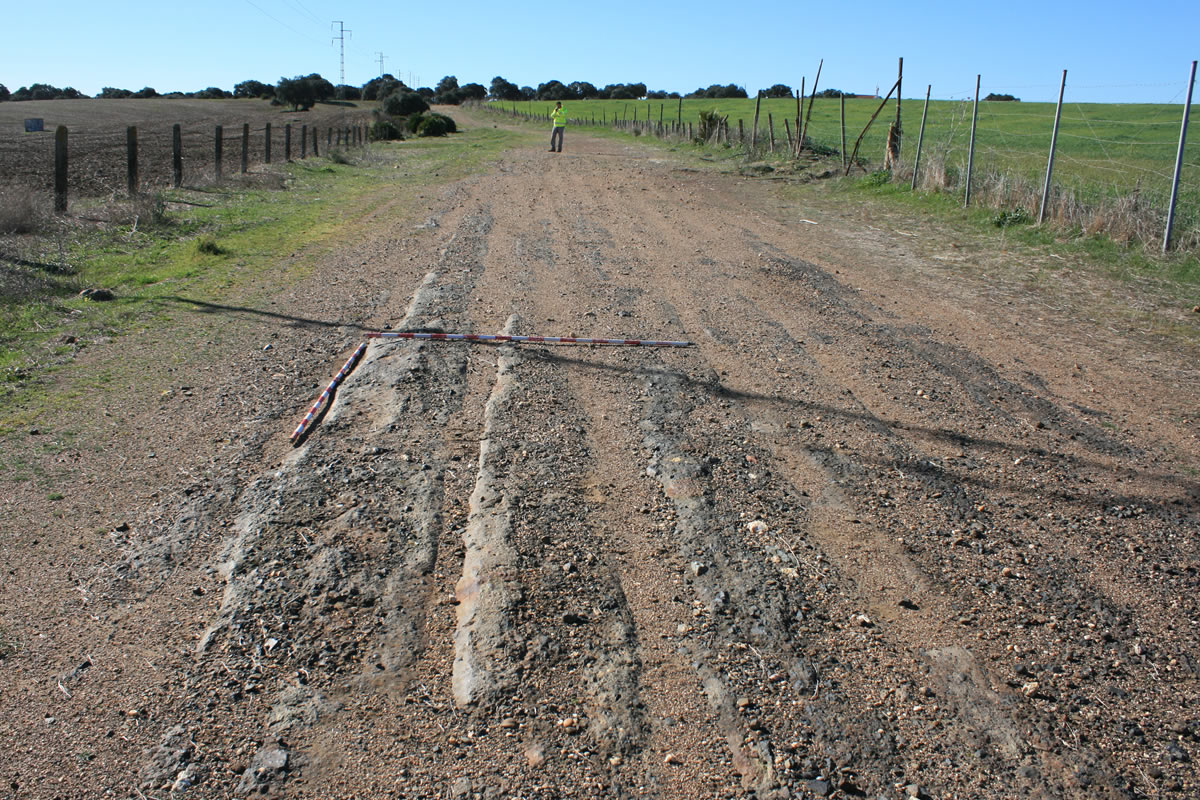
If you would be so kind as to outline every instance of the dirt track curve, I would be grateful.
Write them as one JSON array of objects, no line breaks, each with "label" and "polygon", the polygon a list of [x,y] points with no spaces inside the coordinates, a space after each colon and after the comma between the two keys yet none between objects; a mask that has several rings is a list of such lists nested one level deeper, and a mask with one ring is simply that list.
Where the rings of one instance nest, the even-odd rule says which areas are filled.
[{"label": "dirt track curve", "polygon": [[[294,322],[245,339],[238,368],[193,374],[183,430],[146,433],[175,472],[156,474],[164,492],[90,547],[110,569],[72,560],[92,623],[58,622],[58,650],[28,638],[7,660],[0,797],[402,797],[406,798],[1197,797],[1200,759],[1196,378],[1184,354],[1132,355],[1134,345],[1000,285],[954,281],[947,267],[869,220],[777,205],[761,182],[685,169],[644,149],[568,131],[566,152],[510,151],[496,168],[433,197],[422,229],[384,232],[344,253],[278,305]],[[508,346],[374,340],[313,433],[294,450],[285,439],[322,384],[371,328],[694,340],[693,349]],[[41,580],[35,545],[7,558],[7,604],[38,617],[25,593]],[[118,496],[137,498],[136,477],[112,480]],[[199,450],[169,444],[203,430]],[[301,325],[311,314],[337,324]]]}]

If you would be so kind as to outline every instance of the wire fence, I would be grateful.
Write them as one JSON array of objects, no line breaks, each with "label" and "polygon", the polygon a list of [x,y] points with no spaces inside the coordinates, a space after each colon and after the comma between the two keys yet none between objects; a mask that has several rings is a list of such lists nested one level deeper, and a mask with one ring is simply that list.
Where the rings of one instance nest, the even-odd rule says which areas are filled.
[{"label": "wire fence", "polygon": [[31,190],[40,195],[54,195],[56,210],[65,211],[68,192],[71,197],[103,197],[125,193],[151,192],[183,185],[205,185],[273,162],[290,161],[328,153],[334,149],[366,144],[369,129],[364,120],[354,120],[343,125],[239,124],[202,127],[164,124],[92,130],[59,126],[51,132],[0,141],[0,191]]},{"label": "wire fence", "polygon": [[[960,194],[974,203],[1038,219],[1056,114],[1055,102],[979,101],[973,155],[970,149],[975,104],[972,90],[970,99],[930,100],[922,134],[923,97],[901,101],[899,135],[894,142],[898,159],[888,159],[889,134],[897,115],[895,100],[878,97],[827,97],[642,101],[575,101],[566,103],[572,125],[603,126],[705,146],[735,148],[748,159],[825,157],[846,162],[856,154],[848,172],[875,173],[887,169],[887,179],[909,183],[922,191]],[[1184,109],[1183,103],[1125,104],[1064,102],[1058,132],[1046,217],[1060,225],[1108,235],[1119,241],[1161,242],[1164,235]],[[1190,134],[1184,148],[1172,242],[1181,249],[1200,250],[1200,137]],[[548,124],[549,102],[490,103],[485,108]],[[914,177],[918,138],[921,142],[919,168]],[[1177,101],[1185,94],[1186,85],[1177,90]]]}]

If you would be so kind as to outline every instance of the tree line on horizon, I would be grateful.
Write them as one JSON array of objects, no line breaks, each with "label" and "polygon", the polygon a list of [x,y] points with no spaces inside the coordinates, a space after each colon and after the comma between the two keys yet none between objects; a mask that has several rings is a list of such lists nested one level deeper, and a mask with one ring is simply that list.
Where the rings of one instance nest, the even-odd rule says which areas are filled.
[{"label": "tree line on horizon", "polygon": [[[257,98],[298,109],[307,109],[320,102],[367,100],[381,100],[399,92],[409,92],[417,95],[428,103],[457,105],[469,100],[536,101],[560,101],[597,99],[636,100],[748,98],[745,88],[734,84],[714,84],[685,94],[648,89],[646,83],[608,84],[601,88],[587,81],[575,81],[568,84],[553,79],[535,87],[518,85],[496,75],[487,88],[477,83],[460,84],[454,75],[445,76],[433,87],[411,88],[391,74],[384,74],[360,86],[333,84],[317,73],[281,79],[274,84],[249,79],[235,85],[231,92],[214,86],[199,91],[160,93],[151,87],[134,90],[106,86],[94,97],[98,99],[154,98],[230,99]],[[59,88],[45,83],[36,83],[11,91],[0,83],[0,102],[63,99],[85,99],[89,96],[71,87]],[[785,84],[776,84],[760,91],[767,98],[792,97],[793,89]],[[844,93],[835,89],[825,89],[818,97],[840,97]]]}]

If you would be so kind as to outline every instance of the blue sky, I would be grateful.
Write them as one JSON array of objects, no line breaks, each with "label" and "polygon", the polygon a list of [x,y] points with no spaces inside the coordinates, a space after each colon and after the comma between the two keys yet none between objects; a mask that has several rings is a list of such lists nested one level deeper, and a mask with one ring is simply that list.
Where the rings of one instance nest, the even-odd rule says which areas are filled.
[{"label": "blue sky", "polygon": [[581,80],[596,84],[644,82],[652,89],[685,92],[708,85],[734,83],[752,92],[780,82],[798,88],[803,75],[810,87],[820,58],[825,62],[819,87],[858,93],[886,92],[896,77],[897,57],[905,57],[904,97],[922,97],[929,83],[935,99],[971,97],[977,73],[982,75],[982,92],[1010,93],[1029,101],[1054,101],[1063,69],[1068,69],[1067,100],[1077,102],[1183,102],[1191,61],[1200,57],[1200,2],[1150,0],[1135,4],[1105,0],[1090,2],[920,2],[908,5],[870,0],[849,4],[764,0],[753,3],[612,0],[600,3],[534,0],[509,7],[494,0],[400,3],[339,2],[333,6],[312,0],[211,0],[205,3],[122,2],[106,3],[61,0],[53,6],[30,2],[10,4],[3,14],[0,81],[11,90],[37,82],[97,94],[102,87],[192,92],[212,85],[227,89],[248,78],[275,84],[281,78],[317,72],[337,84],[340,67],[333,20],[345,22],[345,82],[358,86],[380,73],[380,52],[385,70],[412,84],[433,86],[445,74],[487,86],[497,74],[519,85]]}]

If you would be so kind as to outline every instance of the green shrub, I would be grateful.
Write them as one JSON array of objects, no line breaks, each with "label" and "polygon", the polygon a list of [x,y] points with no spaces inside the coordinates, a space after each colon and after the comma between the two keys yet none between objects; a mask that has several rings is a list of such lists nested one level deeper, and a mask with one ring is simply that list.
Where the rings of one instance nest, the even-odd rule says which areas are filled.
[{"label": "green shrub", "polygon": [[892,178],[890,170],[876,170],[865,176],[862,180],[863,185],[869,187],[881,187],[888,184]]},{"label": "green shrub", "polygon": [[415,113],[425,112],[429,109],[428,103],[419,95],[413,92],[401,90],[386,97],[382,104],[383,111],[390,116],[397,117],[405,117]]},{"label": "green shrub", "polygon": [[418,135],[423,137],[436,136],[443,136],[457,131],[456,124],[450,117],[436,113],[431,113],[426,115],[420,124],[417,131]]},{"label": "green shrub", "polygon": [[206,236],[196,240],[195,248],[198,254],[220,256],[225,253],[225,249],[220,246],[214,238]]},{"label": "green shrub", "polygon": [[371,138],[375,140],[402,140],[405,138],[404,133],[401,128],[393,119],[382,117],[375,120],[371,127],[370,132]]},{"label": "green shrub", "polygon": [[993,219],[993,224],[997,227],[1004,228],[1016,225],[1023,225],[1032,222],[1030,215],[1023,209],[1015,208],[1001,210]]}]

